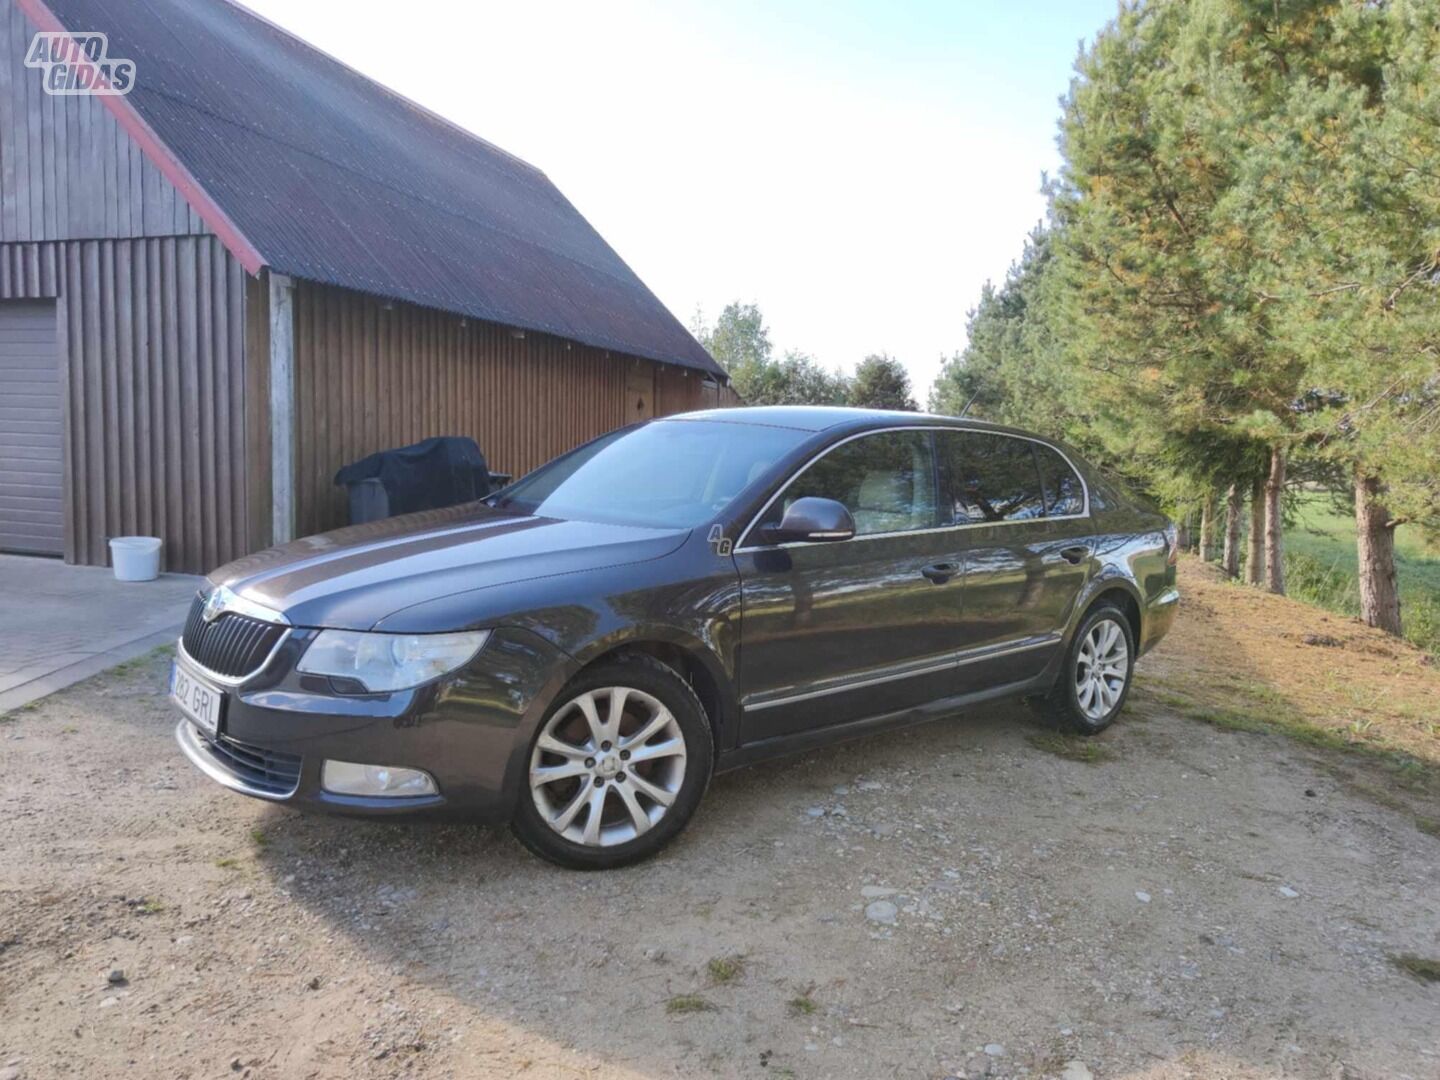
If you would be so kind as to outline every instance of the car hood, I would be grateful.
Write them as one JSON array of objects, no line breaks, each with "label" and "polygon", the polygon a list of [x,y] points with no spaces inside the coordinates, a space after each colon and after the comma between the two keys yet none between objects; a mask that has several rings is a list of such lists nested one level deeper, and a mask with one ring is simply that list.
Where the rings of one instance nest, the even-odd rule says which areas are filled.
[{"label": "car hood", "polygon": [[447,509],[417,513],[311,536],[247,556],[211,572],[209,581],[284,614],[295,626],[365,630],[401,609],[449,595],[490,586],[655,559],[680,547],[689,531],[585,522],[512,514],[474,503]]}]

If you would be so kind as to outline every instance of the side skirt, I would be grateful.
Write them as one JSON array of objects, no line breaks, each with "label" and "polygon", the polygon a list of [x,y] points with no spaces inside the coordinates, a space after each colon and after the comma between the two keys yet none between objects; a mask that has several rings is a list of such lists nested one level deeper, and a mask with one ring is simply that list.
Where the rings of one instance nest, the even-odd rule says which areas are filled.
[{"label": "side skirt", "polygon": [[720,754],[714,770],[717,774],[763,761],[884,732],[922,724],[952,716],[976,705],[1004,699],[1047,693],[1055,677],[1054,664],[1033,678],[972,693],[944,698],[923,705],[850,722],[752,742]]}]

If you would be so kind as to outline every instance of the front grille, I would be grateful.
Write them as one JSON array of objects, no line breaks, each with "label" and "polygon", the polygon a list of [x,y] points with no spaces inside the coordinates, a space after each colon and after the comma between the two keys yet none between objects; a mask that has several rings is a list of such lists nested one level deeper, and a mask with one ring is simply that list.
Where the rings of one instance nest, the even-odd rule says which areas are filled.
[{"label": "front grille", "polygon": [[229,678],[242,678],[258,670],[284,634],[286,627],[232,612],[225,612],[209,624],[203,618],[204,596],[197,595],[190,610],[182,637],[185,652],[194,661],[210,671]]},{"label": "front grille", "polygon": [[290,796],[298,787],[302,757],[239,742],[223,736],[213,740],[201,734],[197,740],[219,765],[250,787],[280,797]]}]

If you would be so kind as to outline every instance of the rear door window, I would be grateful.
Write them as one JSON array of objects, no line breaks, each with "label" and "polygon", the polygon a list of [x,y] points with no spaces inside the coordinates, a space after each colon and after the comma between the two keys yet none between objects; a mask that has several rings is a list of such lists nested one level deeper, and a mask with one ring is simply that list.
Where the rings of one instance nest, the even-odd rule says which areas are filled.
[{"label": "rear door window", "polygon": [[1046,513],[1043,489],[1030,442],[1001,434],[976,431],[937,432],[944,495],[941,515],[946,524],[979,524],[1040,518]]},{"label": "rear door window", "polygon": [[1079,477],[1063,456],[1051,447],[1041,444],[1032,444],[1040,475],[1044,493],[1046,514],[1051,517],[1080,515],[1084,510],[1084,489]]}]

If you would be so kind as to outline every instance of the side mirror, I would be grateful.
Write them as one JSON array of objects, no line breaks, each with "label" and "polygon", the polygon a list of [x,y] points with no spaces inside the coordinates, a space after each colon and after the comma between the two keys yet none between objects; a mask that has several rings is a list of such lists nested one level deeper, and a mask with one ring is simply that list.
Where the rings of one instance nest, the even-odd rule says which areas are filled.
[{"label": "side mirror", "polygon": [[768,526],[764,531],[765,538],[771,543],[802,542],[826,542],[852,539],[855,532],[854,521],[848,509],[839,501],[818,497],[803,497],[791,504],[778,525]]}]

